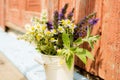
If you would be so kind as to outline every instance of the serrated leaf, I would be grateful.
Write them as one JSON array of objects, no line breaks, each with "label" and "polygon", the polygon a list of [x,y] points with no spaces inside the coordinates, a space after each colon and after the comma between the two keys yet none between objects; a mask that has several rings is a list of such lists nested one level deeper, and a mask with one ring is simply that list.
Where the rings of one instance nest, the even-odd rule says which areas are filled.
[{"label": "serrated leaf", "polygon": [[94,59],[93,55],[87,50],[85,48],[84,51],[86,54],[86,56],[92,60],[94,60]]},{"label": "serrated leaf", "polygon": [[84,53],[76,53],[76,54],[81,61],[85,64],[86,64],[86,54]]},{"label": "serrated leaf", "polygon": [[91,41],[96,41],[100,38],[99,35],[95,35],[97,36],[90,36],[89,39]]},{"label": "serrated leaf", "polygon": [[75,39],[74,45],[75,44],[79,45],[83,43],[81,36],[80,39],[79,37],[76,41]]},{"label": "serrated leaf", "polygon": [[72,68],[74,62],[74,58],[73,55],[71,55],[67,58],[69,59],[66,59],[66,63],[69,70]]},{"label": "serrated leaf", "polygon": [[94,43],[95,42],[89,41],[88,42],[89,44],[92,49],[94,48],[94,45],[93,47]]},{"label": "serrated leaf", "polygon": [[83,63],[86,64],[86,53],[85,53],[83,48],[77,48],[75,51],[76,54]]},{"label": "serrated leaf", "polygon": [[86,49],[81,48],[77,48],[75,51],[76,55],[80,58],[82,62],[86,64],[86,57],[91,58],[89,59],[94,60],[94,58],[90,52]]},{"label": "serrated leaf", "polygon": [[64,32],[62,35],[62,39],[63,41],[64,47],[69,48],[70,48],[70,42],[69,35],[68,34]]}]

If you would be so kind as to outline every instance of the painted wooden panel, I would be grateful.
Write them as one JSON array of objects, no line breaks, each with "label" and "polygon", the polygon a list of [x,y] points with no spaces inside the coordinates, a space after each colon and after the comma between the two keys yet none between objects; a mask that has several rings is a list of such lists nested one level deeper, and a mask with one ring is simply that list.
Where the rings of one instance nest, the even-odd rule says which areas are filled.
[{"label": "painted wooden panel", "polygon": [[5,18],[5,12],[4,11],[5,7],[4,0],[0,0],[0,26],[4,31],[5,26],[4,22]]},{"label": "painted wooden panel", "polygon": [[41,5],[39,4],[41,3],[40,0],[27,0],[26,3],[26,10],[29,11],[35,11],[40,12],[41,9],[40,8]]},{"label": "painted wooden panel", "polygon": [[20,14],[20,2],[19,2],[16,0],[6,0],[6,9],[7,7],[6,15],[7,21],[9,21],[17,25],[18,25],[22,24],[20,23],[21,19]]},{"label": "painted wooden panel", "polygon": [[53,19],[53,15],[55,10],[58,10],[59,6],[59,0],[48,0],[48,8],[47,6],[49,19],[51,21]]},{"label": "painted wooden panel", "polygon": [[104,9],[103,7],[103,17],[102,30],[103,34],[102,38],[101,45],[103,52],[102,54],[104,55],[105,65],[106,74],[105,75],[105,79],[114,80],[119,80],[120,78],[120,8],[119,10],[120,6],[120,2],[119,0],[113,1],[115,0],[104,0],[103,5]]}]

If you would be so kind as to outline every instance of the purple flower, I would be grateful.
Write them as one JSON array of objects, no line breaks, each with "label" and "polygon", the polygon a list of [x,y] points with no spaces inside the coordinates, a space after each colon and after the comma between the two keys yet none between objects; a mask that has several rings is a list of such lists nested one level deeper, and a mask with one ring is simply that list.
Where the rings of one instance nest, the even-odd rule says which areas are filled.
[{"label": "purple flower", "polygon": [[64,13],[65,8],[62,8],[61,11],[61,13]]},{"label": "purple flower", "polygon": [[54,28],[53,27],[53,26],[51,22],[47,22],[47,25],[49,30]]},{"label": "purple flower", "polygon": [[58,20],[60,20],[64,18],[64,14],[60,13],[58,17]]},{"label": "purple flower", "polygon": [[71,12],[67,15],[72,16],[73,16],[73,12]]},{"label": "purple flower", "polygon": [[90,20],[89,21],[90,26],[91,25],[95,25],[98,21],[100,19],[92,19]]}]

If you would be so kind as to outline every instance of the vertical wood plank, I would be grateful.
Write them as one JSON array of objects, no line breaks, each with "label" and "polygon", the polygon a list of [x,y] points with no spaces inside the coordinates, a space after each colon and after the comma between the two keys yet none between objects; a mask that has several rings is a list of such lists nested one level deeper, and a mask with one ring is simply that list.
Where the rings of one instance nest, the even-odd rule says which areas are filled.
[{"label": "vertical wood plank", "polygon": [[53,19],[53,15],[55,10],[58,10],[59,4],[59,0],[48,0],[48,8],[47,6],[49,19],[51,21]]},{"label": "vertical wood plank", "polygon": [[[101,49],[101,40],[100,40],[93,46],[95,47],[93,51],[92,52],[93,56],[94,55],[95,60],[94,61],[88,60],[88,62],[86,66],[86,70],[90,72],[95,75],[100,75],[100,77],[104,78],[105,72],[105,68],[104,64],[103,55]],[[91,14],[89,13],[96,12],[97,13],[96,17],[99,18],[99,23],[98,21],[97,25],[95,25],[92,31],[92,35],[99,34],[103,33],[101,32],[102,26],[102,7],[103,9],[102,2],[104,1],[100,0],[92,0],[94,1],[89,0],[87,1],[86,14]]]},{"label": "vertical wood plank", "polygon": [[76,22],[79,22],[85,15],[86,4],[86,0],[76,0],[75,9],[75,18]]},{"label": "vertical wood plank", "polygon": [[0,0],[0,26],[4,31],[5,29],[5,22],[4,24],[5,18],[5,1],[4,0]]},{"label": "vertical wood plank", "polygon": [[[83,18],[85,16],[93,12],[97,12],[97,16],[96,17],[100,19],[97,25],[95,26],[94,27],[92,31],[93,36],[95,34],[101,34],[102,18],[102,0],[91,0],[93,1],[89,0],[76,0],[76,10],[75,8],[76,12],[75,10],[76,15],[75,15],[77,22]],[[94,54],[95,59],[94,61],[88,60],[87,65],[86,63],[85,69],[89,72],[95,75],[100,75],[100,77],[104,78],[105,72],[105,68],[102,63],[103,59],[101,49],[100,51],[100,46],[101,40],[100,40],[93,46],[95,46],[94,50],[92,52],[93,56]],[[76,65],[82,67],[80,68],[84,68],[84,66],[78,58],[76,58],[76,62],[75,63]],[[86,47],[86,45],[82,45],[85,47]]]},{"label": "vertical wood plank", "polygon": [[120,6],[120,2],[119,0],[113,1],[115,0],[104,0],[103,5],[103,17],[102,32],[103,34],[101,42],[102,42],[101,48],[102,46],[103,53],[105,57],[104,57],[106,68],[105,66],[106,71],[105,78],[107,80],[118,80],[120,79],[119,75],[120,77],[120,40],[119,42],[120,38],[120,8],[119,10]]}]

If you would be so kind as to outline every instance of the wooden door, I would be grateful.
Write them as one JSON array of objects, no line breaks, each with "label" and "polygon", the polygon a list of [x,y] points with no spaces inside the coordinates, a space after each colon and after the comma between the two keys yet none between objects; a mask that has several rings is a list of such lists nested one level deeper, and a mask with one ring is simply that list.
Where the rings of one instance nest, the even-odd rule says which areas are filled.
[{"label": "wooden door", "polygon": [[23,0],[17,1],[19,0],[6,0],[6,20],[5,25],[12,28],[18,29],[20,28],[15,26],[20,26],[22,22],[20,21],[22,21],[21,18],[21,10],[20,12],[21,8],[20,10],[21,6],[20,8],[21,4],[21,1]]}]

